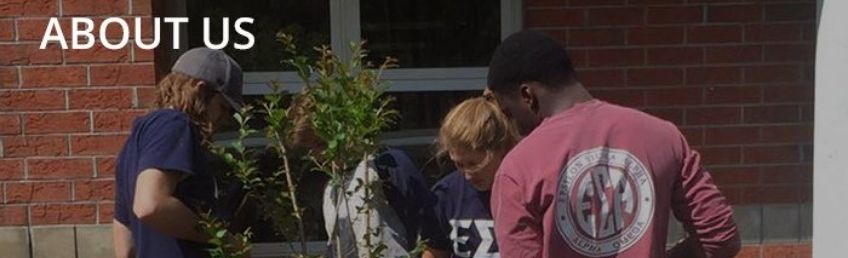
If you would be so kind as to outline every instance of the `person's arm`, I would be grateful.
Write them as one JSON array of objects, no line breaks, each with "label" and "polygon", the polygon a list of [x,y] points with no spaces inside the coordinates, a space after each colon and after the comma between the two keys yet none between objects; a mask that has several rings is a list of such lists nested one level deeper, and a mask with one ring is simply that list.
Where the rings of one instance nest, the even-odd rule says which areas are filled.
[{"label": "person's arm", "polygon": [[134,245],[132,239],[131,232],[128,227],[117,220],[113,220],[113,240],[115,255],[116,258],[134,258],[135,254]]},{"label": "person's arm", "polygon": [[500,255],[502,257],[513,257],[528,258],[541,257],[542,239],[542,227],[540,217],[533,212],[524,197],[524,191],[521,185],[514,179],[505,175],[508,168],[505,163],[498,172],[494,181],[491,200],[495,231]]},{"label": "person's arm", "polygon": [[205,243],[210,238],[197,229],[198,221],[198,216],[192,212],[192,210],[172,195],[180,178],[180,174],[165,172],[158,169],[146,169],[139,174],[136,185],[135,194],[135,199],[132,206],[133,212],[139,219],[143,223],[164,234],[181,239],[202,243]]},{"label": "person's arm", "polygon": [[421,257],[424,258],[450,258],[450,251],[437,249],[427,247],[423,252]]},{"label": "person's arm", "polygon": [[690,149],[684,140],[684,159],[681,174],[674,187],[672,209],[675,216],[683,225],[688,234],[687,239],[680,242],[668,252],[669,257],[733,257],[739,252],[741,243],[739,235],[732,217],[732,208],[712,180],[708,172],[703,169],[700,163],[700,155],[695,151]]}]

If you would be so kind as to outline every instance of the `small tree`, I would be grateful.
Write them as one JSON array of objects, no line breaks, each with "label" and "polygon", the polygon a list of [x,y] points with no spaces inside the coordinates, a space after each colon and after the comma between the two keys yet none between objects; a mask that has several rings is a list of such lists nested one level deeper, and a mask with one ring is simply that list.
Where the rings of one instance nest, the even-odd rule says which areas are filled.
[{"label": "small tree", "polygon": [[[339,58],[326,46],[316,47],[320,57],[313,61],[297,52],[293,36],[282,34],[278,38],[289,56],[284,63],[292,67],[304,84],[304,89],[300,94],[291,95],[283,91],[277,83],[272,83],[273,93],[265,96],[261,111],[266,119],[265,137],[270,141],[270,147],[283,163],[272,175],[265,176],[258,172],[256,161],[251,152],[243,143],[246,138],[259,132],[249,128],[248,123],[255,113],[248,107],[235,116],[240,125],[239,136],[227,152],[221,147],[217,152],[232,169],[228,177],[236,179],[247,193],[243,199],[256,198],[262,211],[273,224],[275,231],[289,239],[298,239],[301,245],[297,257],[308,257],[304,224],[303,209],[297,198],[297,176],[292,172],[292,158],[288,148],[293,127],[290,111],[283,101],[289,98],[301,99],[306,104],[302,107],[316,136],[326,143],[326,148],[319,152],[310,152],[307,159],[315,165],[315,170],[325,174],[330,177],[328,185],[336,190],[336,210],[352,193],[343,189],[343,184],[351,179],[353,171],[363,161],[373,168],[372,158],[378,150],[378,137],[397,119],[397,112],[388,107],[392,100],[384,94],[387,88],[386,82],[380,79],[384,70],[395,66],[395,59],[387,58],[379,67],[365,61],[367,53],[361,43],[351,44],[352,58],[346,61]],[[365,216],[367,225],[362,247],[368,257],[382,257],[387,245],[372,239],[382,239],[380,225],[370,225],[377,189],[381,186],[379,178],[371,178],[367,172],[364,178],[355,182],[356,190],[364,190],[364,205],[355,209],[357,213]],[[210,250],[214,257],[223,258],[237,257],[249,251],[249,231],[240,236],[241,245],[228,245],[224,238],[230,235],[226,224],[206,216],[202,225],[204,230],[214,236],[211,242],[216,248]],[[339,246],[339,230],[329,237]],[[412,256],[418,255],[423,245],[419,241]]]}]

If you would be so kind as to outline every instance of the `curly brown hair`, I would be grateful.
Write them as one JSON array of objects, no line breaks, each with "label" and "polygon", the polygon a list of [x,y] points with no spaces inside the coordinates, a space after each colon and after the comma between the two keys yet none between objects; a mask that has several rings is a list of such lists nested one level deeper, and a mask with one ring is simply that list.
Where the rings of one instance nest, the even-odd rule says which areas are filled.
[{"label": "curly brown hair", "polygon": [[200,134],[202,143],[206,145],[210,143],[210,138],[213,131],[213,125],[206,113],[210,101],[216,95],[215,91],[200,80],[178,72],[171,72],[160,81],[156,87],[156,96],[155,107],[160,109],[167,108],[178,110],[187,114]]}]

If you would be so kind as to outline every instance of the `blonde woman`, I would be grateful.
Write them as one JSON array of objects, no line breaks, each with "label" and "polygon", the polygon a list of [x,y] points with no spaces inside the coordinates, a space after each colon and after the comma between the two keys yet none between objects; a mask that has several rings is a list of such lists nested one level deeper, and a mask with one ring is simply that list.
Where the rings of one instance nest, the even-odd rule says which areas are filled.
[{"label": "blonde woman", "polygon": [[209,238],[195,228],[198,223],[197,211],[207,211],[216,197],[217,185],[207,166],[207,145],[211,134],[229,119],[241,105],[242,73],[237,63],[222,51],[203,48],[197,48],[188,51],[178,59],[172,70],[157,86],[156,109],[134,121],[131,133],[117,159],[116,188],[113,229],[116,257],[166,258],[209,257],[204,245]]},{"label": "blonde woman", "polygon": [[439,132],[439,153],[446,154],[458,169],[439,181],[431,190],[436,200],[434,210],[435,218],[428,234],[429,246],[424,253],[424,258],[461,257],[499,257],[495,236],[493,232],[493,222],[490,210],[489,196],[495,173],[505,155],[520,139],[517,129],[503,113],[494,101],[486,97],[477,97],[465,101],[456,106],[446,115]]}]

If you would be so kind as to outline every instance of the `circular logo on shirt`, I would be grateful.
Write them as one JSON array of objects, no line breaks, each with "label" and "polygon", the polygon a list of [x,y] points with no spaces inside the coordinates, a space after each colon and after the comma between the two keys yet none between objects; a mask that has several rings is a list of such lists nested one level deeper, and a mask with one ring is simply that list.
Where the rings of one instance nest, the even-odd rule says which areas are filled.
[{"label": "circular logo on shirt", "polygon": [[573,250],[590,257],[602,257],[620,253],[628,249],[644,235],[653,219],[655,196],[653,183],[650,172],[635,156],[624,150],[601,147],[582,152],[573,157],[561,171],[556,202],[556,224],[561,235]]}]

